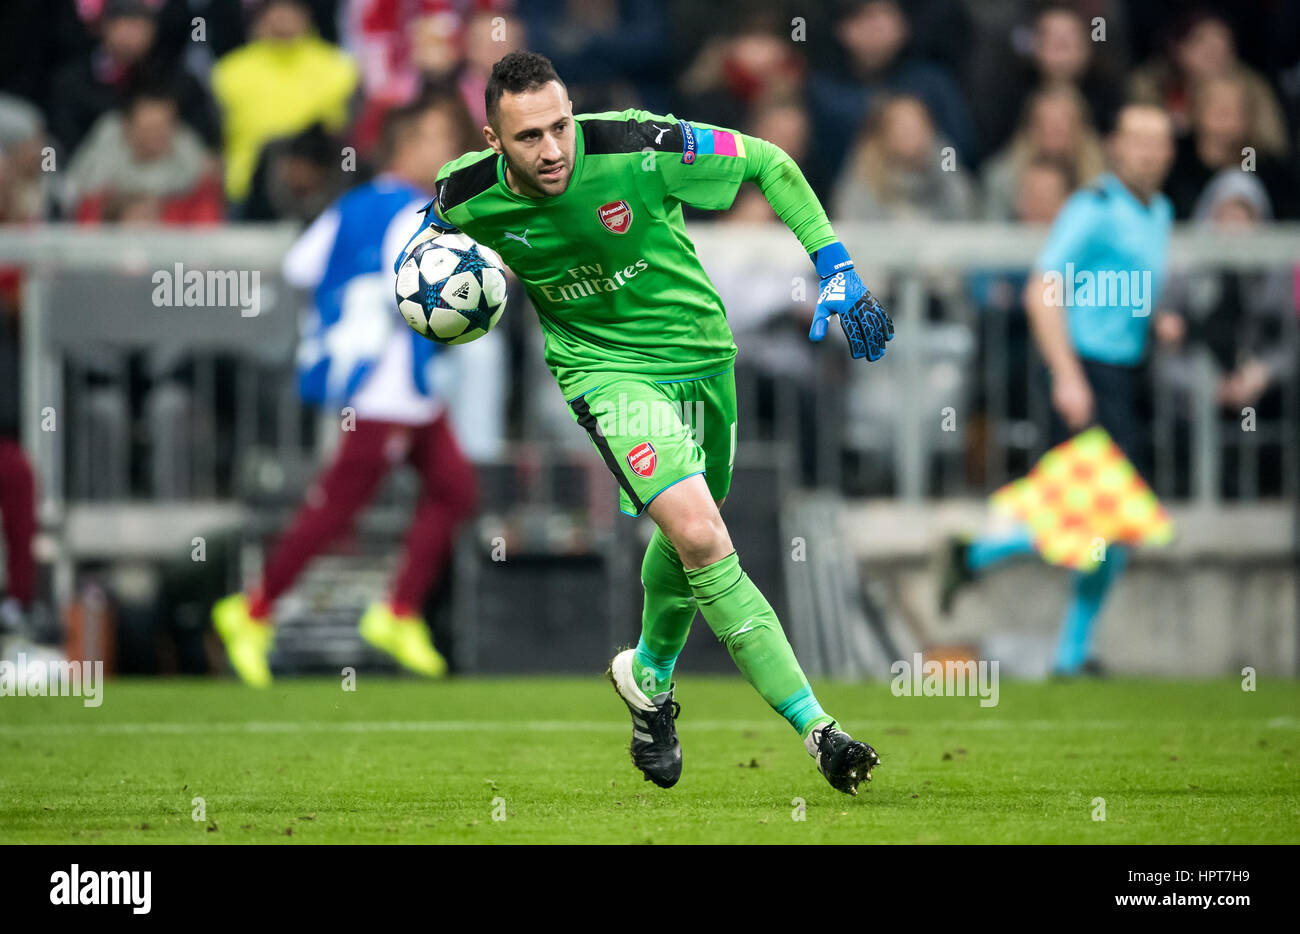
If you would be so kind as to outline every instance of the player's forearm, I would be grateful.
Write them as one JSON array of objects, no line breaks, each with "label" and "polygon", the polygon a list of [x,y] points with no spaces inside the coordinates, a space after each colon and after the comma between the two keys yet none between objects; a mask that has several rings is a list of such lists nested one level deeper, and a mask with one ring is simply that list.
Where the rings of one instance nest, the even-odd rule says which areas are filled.
[{"label": "player's forearm", "polygon": [[839,316],[853,357],[876,361],[884,355],[886,343],[894,337],[892,320],[861,281],[847,250],[838,240],[823,208],[795,162],[780,148],[764,140],[746,136],[743,140],[746,163],[744,180],[756,182],[774,211],[796,236],[814,264],[821,283],[809,336],[814,342],[824,339],[830,316]]},{"label": "player's forearm", "polygon": [[1078,375],[1082,372],[1079,360],[1070,342],[1062,310],[1047,303],[1043,293],[1043,280],[1040,274],[1032,273],[1026,284],[1023,295],[1024,307],[1034,341],[1053,377],[1059,379]]},{"label": "player's forearm", "polygon": [[744,144],[747,163],[745,179],[756,183],[777,215],[792,230],[809,255],[837,240],[825,211],[796,163],[779,147],[765,140],[745,135]]}]

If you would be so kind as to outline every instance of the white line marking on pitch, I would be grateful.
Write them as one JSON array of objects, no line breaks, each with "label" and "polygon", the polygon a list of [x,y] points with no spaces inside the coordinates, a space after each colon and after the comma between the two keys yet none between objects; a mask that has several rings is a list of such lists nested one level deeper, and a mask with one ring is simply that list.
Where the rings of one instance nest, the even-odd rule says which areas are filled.
[{"label": "white line marking on pitch", "polygon": [[[515,732],[626,732],[625,722],[594,721],[481,720],[339,721],[149,722],[29,724],[0,724],[0,736],[36,736],[66,734],[134,735],[183,735],[217,733],[251,734],[258,733],[379,733],[383,732],[446,733],[484,731]],[[1195,725],[1176,721],[1160,722],[1125,720],[1080,720],[1076,721],[986,719],[933,721],[911,725],[906,720],[877,723],[876,731],[903,728],[920,733],[937,730],[968,731],[1022,730],[1040,732],[1073,728],[1090,730],[1179,729]],[[686,731],[779,731],[780,721],[702,720],[680,724]],[[1300,718],[1279,717],[1266,720],[1216,721],[1215,726],[1236,725],[1288,730],[1300,730]],[[861,733],[872,736],[871,728],[859,729]]]}]

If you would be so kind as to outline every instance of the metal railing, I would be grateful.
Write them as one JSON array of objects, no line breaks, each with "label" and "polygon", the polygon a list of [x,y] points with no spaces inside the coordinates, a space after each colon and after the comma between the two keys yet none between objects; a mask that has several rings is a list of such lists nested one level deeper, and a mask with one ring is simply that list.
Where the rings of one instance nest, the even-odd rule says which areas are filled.
[{"label": "metal railing", "polygon": [[[981,321],[964,277],[988,271],[1027,273],[1043,244],[1047,230],[1021,226],[977,224],[836,225],[865,282],[882,297],[887,294],[898,335],[883,362],[853,367],[843,382],[818,371],[818,433],[839,432],[843,448],[883,459],[887,482],[869,493],[887,492],[913,504],[932,496],[986,494],[1046,449],[1049,404],[1031,343],[1022,385],[1005,384],[1004,345],[994,338],[982,372],[977,372],[970,339]],[[1153,485],[1162,497],[1189,497],[1206,506],[1224,498],[1225,454],[1236,461],[1235,496],[1248,500],[1259,494],[1253,472],[1264,458],[1276,458],[1281,494],[1294,498],[1300,486],[1299,318],[1292,298],[1281,318],[1280,342],[1294,364],[1280,386],[1280,411],[1243,429],[1241,415],[1222,411],[1215,398],[1218,371],[1204,345],[1191,347],[1190,411],[1180,416],[1168,387],[1153,379],[1151,428]],[[1300,262],[1300,224],[1280,224],[1221,237],[1203,228],[1177,227],[1171,240],[1170,277],[1191,272],[1295,272]],[[692,235],[705,268],[725,283],[727,272],[739,269],[759,275],[776,263],[793,278],[809,274],[799,246],[781,225],[746,229],[721,224],[694,226]],[[963,432],[973,411],[968,396],[983,387],[988,428],[982,444],[986,475],[972,480],[960,463],[970,453]],[[838,486],[838,462],[824,460],[837,444],[819,444],[818,486]],[[1027,412],[1020,420],[1008,416],[1008,395],[1020,392]],[[806,427],[789,418],[775,430],[778,437],[795,438]],[[1173,444],[1180,424],[1188,435],[1186,455]],[[997,324],[1024,318],[1018,302]],[[1153,355],[1166,353],[1150,338]],[[1178,480],[1189,473],[1190,491]],[[842,417],[826,403],[843,406]]]},{"label": "metal railing", "polygon": [[[241,452],[256,444],[287,457],[305,457],[302,410],[293,392],[292,359],[300,301],[278,285],[277,269],[295,233],[287,227],[228,227],[206,230],[74,228],[56,225],[29,230],[0,229],[0,264],[24,266],[23,346],[24,440],[40,475],[43,518],[58,520],[69,501],[212,501],[231,497],[231,472]],[[836,336],[810,358],[812,374],[801,382],[783,378],[780,348],[763,363],[742,351],[738,373],[742,439],[773,439],[803,445],[806,484],[852,492],[887,493],[913,503],[928,497],[984,493],[1045,447],[1046,398],[1038,384],[1008,385],[996,326],[982,373],[975,366],[973,334],[980,320],[961,278],[985,270],[1025,270],[1042,245],[1045,230],[995,225],[839,225],[839,231],[869,285],[884,283],[899,335],[881,364],[848,366]],[[1300,476],[1296,367],[1287,379],[1280,413],[1248,432],[1235,430],[1214,399],[1213,363],[1199,350],[1187,427],[1192,498],[1209,505],[1222,497],[1225,452],[1235,452],[1238,496],[1250,499],[1259,492],[1248,477],[1262,458],[1279,457],[1284,494],[1295,495]],[[816,287],[798,244],[785,228],[693,223],[691,232],[706,268],[719,280],[789,267],[791,295],[775,304],[811,304]],[[1293,269],[1300,257],[1300,225],[1278,225],[1224,239],[1201,229],[1178,229],[1172,241],[1172,271]],[[156,275],[182,270],[259,272],[263,293],[256,316],[245,317],[241,309],[158,305],[153,296]],[[1179,417],[1159,385],[1154,392],[1155,486],[1162,495],[1178,495],[1176,475],[1183,468],[1172,442]],[[529,357],[520,379],[526,406],[549,378],[540,361]],[[982,386],[986,429],[978,445],[966,438],[973,391]],[[1294,357],[1298,346],[1295,313],[1290,313],[1282,339]],[[150,385],[146,412],[132,411],[145,397],[122,388],[141,379]],[[1008,401],[1021,392],[1027,407],[1023,418],[1009,415]],[[972,448],[983,451],[979,477],[966,468]],[[511,324],[525,333],[537,328],[530,312]],[[801,332],[794,327],[790,353],[800,353]],[[941,425],[950,407],[957,431]],[[743,309],[731,300],[739,331]],[[185,444],[174,444],[168,433],[184,433]]]}]

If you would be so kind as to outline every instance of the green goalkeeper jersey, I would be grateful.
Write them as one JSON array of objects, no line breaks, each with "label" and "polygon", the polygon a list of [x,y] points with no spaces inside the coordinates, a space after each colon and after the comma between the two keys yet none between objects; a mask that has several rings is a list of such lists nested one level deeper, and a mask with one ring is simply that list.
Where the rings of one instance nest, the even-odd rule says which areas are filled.
[{"label": "green goalkeeper jersey", "polygon": [[713,211],[730,207],[743,180],[755,180],[810,253],[836,240],[824,213],[794,163],[771,143],[721,128],[632,110],[575,116],[575,158],[569,185],[560,195],[535,199],[513,192],[505,182],[504,159],[489,149],[465,155],[442,167],[437,180],[436,212],[447,222],[496,251],[524,285],[538,313],[545,340],[545,358],[567,400],[599,383],[600,373],[631,373],[663,380],[694,378],[728,370],[737,354],[722,301],[700,263],[682,220],[682,203]]}]

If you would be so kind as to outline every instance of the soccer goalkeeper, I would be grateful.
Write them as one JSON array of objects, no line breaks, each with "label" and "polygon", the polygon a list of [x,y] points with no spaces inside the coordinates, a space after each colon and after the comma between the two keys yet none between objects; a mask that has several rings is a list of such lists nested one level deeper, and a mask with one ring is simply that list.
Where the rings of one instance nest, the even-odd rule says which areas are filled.
[{"label": "soccer goalkeeper", "polygon": [[[545,336],[545,357],[572,411],[620,486],[621,511],[633,517],[648,513],[657,526],[643,561],[644,606],[639,644],[613,657],[609,675],[632,716],[631,758],[649,781],[670,788],[681,775],[682,758],[674,721],[679,712],[672,674],[698,608],[753,688],[794,727],[832,787],[852,795],[880,760],[871,745],[852,739],[818,703],[767,600],[744,572],[719,510],[730,486],[736,441],[735,348],[720,298],[702,268],[684,228],[681,204],[718,210],[730,207],[742,182],[753,180],[807,251],[822,281],[809,338],[821,341],[831,316],[838,314],[854,357],[878,360],[893,332],[889,318],[864,286],[797,165],[776,145],[737,132],[634,110],[575,116],[564,85],[545,56],[515,51],[496,63],[485,91],[489,149],[464,155],[439,171],[435,198],[425,209],[433,226],[462,231],[498,251],[529,292]],[[682,412],[703,412],[703,424],[687,425]]]}]

